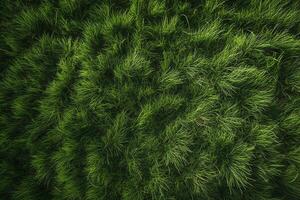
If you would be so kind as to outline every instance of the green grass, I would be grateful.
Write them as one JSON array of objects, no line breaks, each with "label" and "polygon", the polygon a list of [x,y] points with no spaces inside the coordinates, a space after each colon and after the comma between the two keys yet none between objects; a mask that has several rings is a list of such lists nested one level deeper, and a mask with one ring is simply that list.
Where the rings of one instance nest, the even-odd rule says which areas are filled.
[{"label": "green grass", "polygon": [[275,0],[113,0],[0,0],[0,189],[0,199],[37,200],[51,199],[88,200],[269,200],[300,200],[300,2],[296,0],[285,1]]}]

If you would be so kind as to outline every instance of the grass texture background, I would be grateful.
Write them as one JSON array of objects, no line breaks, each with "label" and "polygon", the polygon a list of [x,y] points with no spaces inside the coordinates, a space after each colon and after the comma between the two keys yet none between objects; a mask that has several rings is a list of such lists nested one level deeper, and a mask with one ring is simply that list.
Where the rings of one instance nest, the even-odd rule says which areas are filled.
[{"label": "grass texture background", "polygon": [[90,200],[284,200],[300,200],[300,2],[296,0],[285,1],[277,0],[127,0],[1,0],[0,5],[0,73],[0,199],[41,200],[51,199]]}]

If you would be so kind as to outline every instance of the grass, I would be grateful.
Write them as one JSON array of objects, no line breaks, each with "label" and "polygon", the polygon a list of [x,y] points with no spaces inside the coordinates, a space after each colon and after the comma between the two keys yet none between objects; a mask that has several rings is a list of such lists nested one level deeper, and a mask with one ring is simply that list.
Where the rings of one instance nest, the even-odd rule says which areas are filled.
[{"label": "grass", "polygon": [[0,199],[22,199],[119,200],[183,200],[187,199],[270,200],[300,200],[300,81],[300,5],[299,1],[261,0],[203,0],[199,1],[167,0],[46,0],[2,0],[0,4],[0,144]]}]

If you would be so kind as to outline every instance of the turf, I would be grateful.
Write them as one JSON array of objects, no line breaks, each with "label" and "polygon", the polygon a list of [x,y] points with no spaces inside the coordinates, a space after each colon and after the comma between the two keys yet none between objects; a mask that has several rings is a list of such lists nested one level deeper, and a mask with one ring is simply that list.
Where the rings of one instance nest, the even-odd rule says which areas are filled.
[{"label": "turf", "polygon": [[0,5],[0,166],[0,199],[41,200],[51,199],[88,200],[269,200],[300,200],[300,2],[296,0],[283,1],[279,0],[103,0],[1,0]]}]

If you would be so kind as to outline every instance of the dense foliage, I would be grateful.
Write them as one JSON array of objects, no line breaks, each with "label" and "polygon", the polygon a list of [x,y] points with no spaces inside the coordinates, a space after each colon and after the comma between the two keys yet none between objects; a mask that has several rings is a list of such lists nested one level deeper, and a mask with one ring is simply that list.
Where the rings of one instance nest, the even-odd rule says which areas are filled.
[{"label": "dense foliage", "polygon": [[198,199],[219,200],[300,200],[300,2],[296,0],[284,1],[276,0],[51,0],[0,0],[0,171],[0,199],[42,200],[47,199],[98,200],[149,200],[153,199],[180,200]]}]

